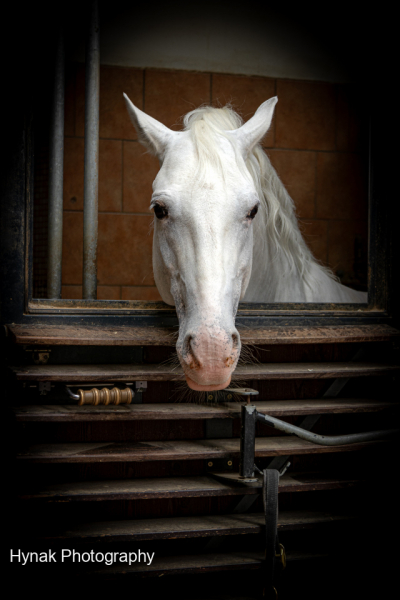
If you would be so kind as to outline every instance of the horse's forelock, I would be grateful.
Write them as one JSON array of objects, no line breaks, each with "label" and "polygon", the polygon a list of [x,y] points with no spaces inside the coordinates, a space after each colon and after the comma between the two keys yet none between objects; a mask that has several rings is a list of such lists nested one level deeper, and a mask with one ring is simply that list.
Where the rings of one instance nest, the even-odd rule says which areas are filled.
[{"label": "horse's forelock", "polygon": [[239,114],[234,111],[232,107],[229,104],[221,108],[216,108],[209,106],[202,106],[186,114],[183,120],[185,129],[188,130],[192,129],[194,125],[200,121],[202,121],[207,125],[216,130],[223,131],[238,129],[243,123],[243,121]]},{"label": "horse's forelock", "polygon": [[[229,104],[221,108],[216,108],[209,106],[202,106],[186,114],[183,121],[185,130],[190,131],[199,157],[198,175],[201,179],[205,178],[209,167],[217,168],[224,178],[225,169],[220,154],[220,146],[217,139],[222,135],[231,142],[236,158],[238,168],[246,175],[250,174],[255,186],[261,202],[259,222],[256,229],[258,233],[256,241],[262,247],[266,246],[267,238],[277,254],[283,252],[287,258],[290,271],[296,269],[308,285],[312,285],[312,264],[318,262],[313,256],[305,242],[299,229],[295,212],[295,206],[260,144],[257,144],[245,162],[236,146],[232,137],[227,132],[237,129],[243,124],[243,119],[233,109]],[[331,270],[320,265],[329,277],[336,279]]]}]

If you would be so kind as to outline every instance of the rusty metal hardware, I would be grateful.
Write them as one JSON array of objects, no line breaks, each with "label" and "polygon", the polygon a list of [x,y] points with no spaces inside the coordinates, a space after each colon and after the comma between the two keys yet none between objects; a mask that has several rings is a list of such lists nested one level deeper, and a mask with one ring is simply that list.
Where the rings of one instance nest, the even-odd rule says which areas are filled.
[{"label": "rusty metal hardware", "polygon": [[211,475],[215,475],[219,476],[219,473],[225,474],[233,471],[233,461],[228,458],[213,458],[212,460],[206,459],[204,462],[204,466],[207,473]]},{"label": "rusty metal hardware", "polygon": [[147,389],[147,381],[136,381],[135,383],[135,387],[136,391],[142,393],[146,391]]},{"label": "rusty metal hardware", "polygon": [[275,553],[275,557],[279,559],[280,559],[280,561],[282,566],[282,570],[286,568],[286,554],[284,546],[280,543],[279,544],[279,552],[277,553]]},{"label": "rusty metal hardware", "polygon": [[32,359],[35,364],[47,364],[49,360],[51,349],[28,349],[24,348],[26,352],[31,352],[32,354]]},{"label": "rusty metal hardware", "polygon": [[259,394],[260,393],[256,390],[249,388],[227,388],[223,391],[239,395],[246,396],[246,400],[247,404],[250,404],[250,396],[254,396]]}]

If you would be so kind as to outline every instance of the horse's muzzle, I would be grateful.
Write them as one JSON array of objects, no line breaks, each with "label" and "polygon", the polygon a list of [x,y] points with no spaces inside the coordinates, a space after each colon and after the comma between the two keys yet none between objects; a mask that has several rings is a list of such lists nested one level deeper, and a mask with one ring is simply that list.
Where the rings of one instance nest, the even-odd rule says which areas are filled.
[{"label": "horse's muzzle", "polygon": [[237,330],[227,331],[221,327],[209,327],[203,326],[194,332],[188,333],[177,344],[177,352],[185,374],[188,385],[191,389],[198,391],[212,391],[224,389],[230,384],[232,373],[236,366],[240,352],[240,339]]}]

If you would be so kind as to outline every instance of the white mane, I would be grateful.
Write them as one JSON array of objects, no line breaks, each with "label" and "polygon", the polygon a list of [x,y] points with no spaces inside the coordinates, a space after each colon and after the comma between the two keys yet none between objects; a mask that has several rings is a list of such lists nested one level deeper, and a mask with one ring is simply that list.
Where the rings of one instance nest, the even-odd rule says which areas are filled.
[{"label": "white mane", "polygon": [[246,176],[250,173],[256,188],[261,204],[259,212],[254,222],[254,251],[258,256],[266,251],[267,241],[272,252],[271,260],[280,253],[284,254],[287,260],[289,272],[297,271],[305,284],[311,287],[314,282],[312,266],[317,264],[332,280],[338,280],[330,269],[319,264],[307,246],[300,232],[295,211],[295,205],[271,164],[269,158],[258,143],[245,162],[228,131],[237,129],[244,123],[241,118],[229,105],[222,108],[215,108],[208,106],[197,108],[184,116],[184,129],[190,131],[198,153],[199,160],[198,177],[203,177],[210,166],[216,167],[224,175],[224,165],[221,161],[218,139],[221,135],[230,141],[235,152],[238,167]]}]

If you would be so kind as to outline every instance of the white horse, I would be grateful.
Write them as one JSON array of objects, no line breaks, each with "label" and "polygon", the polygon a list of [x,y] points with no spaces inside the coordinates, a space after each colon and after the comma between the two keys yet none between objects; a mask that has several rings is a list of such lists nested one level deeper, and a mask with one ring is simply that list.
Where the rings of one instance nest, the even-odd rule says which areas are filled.
[{"label": "white horse", "polygon": [[258,302],[366,302],[366,294],[342,286],[329,270],[318,263],[308,248],[298,228],[294,204],[259,143],[268,131],[277,99],[273,98],[263,103],[249,121],[243,124],[239,116],[229,108],[202,107],[187,114],[184,119],[184,131],[174,132],[139,109],[124,95],[130,117],[137,131],[139,139],[160,160],[161,168],[153,184],[151,207],[154,211],[153,266],[155,281],[163,301],[176,307],[180,327],[177,350],[189,387],[196,390],[218,390],[228,386],[240,354],[240,338],[234,324],[239,301]]}]

